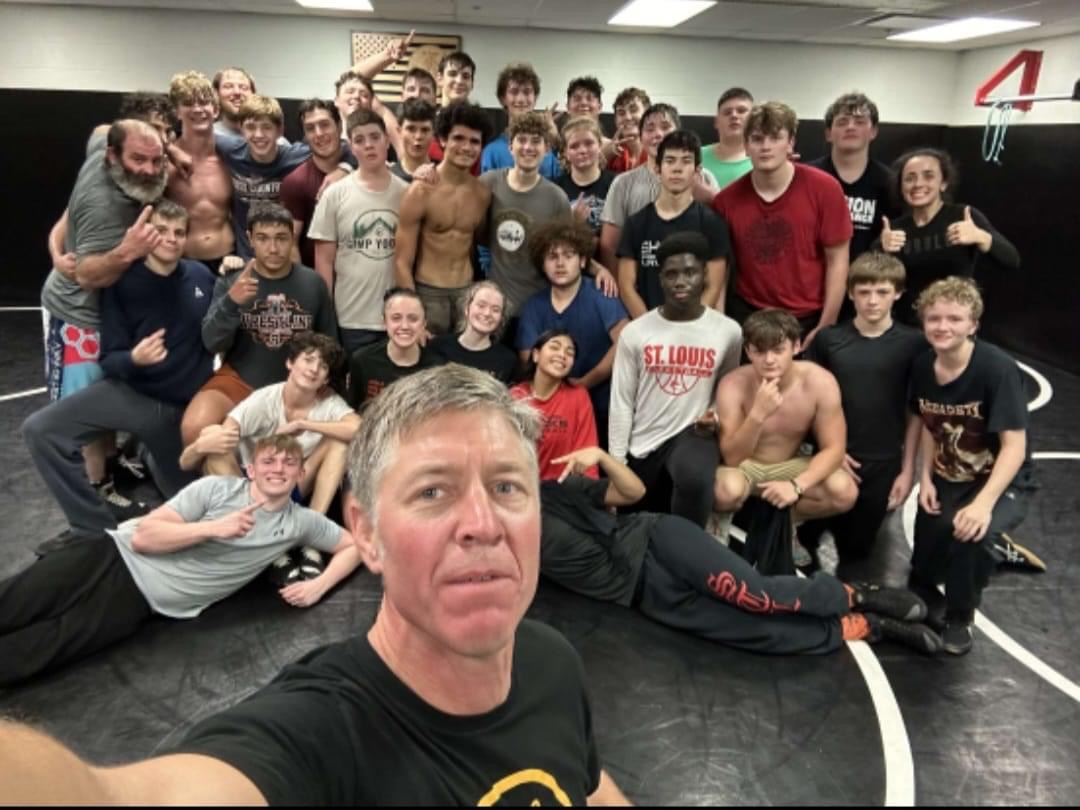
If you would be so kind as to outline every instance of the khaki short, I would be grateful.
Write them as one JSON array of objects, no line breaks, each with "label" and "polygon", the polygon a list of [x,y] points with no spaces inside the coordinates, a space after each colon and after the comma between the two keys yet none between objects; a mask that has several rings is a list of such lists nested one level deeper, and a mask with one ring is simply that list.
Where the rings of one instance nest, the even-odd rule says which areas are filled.
[{"label": "khaki short", "polygon": [[748,459],[738,465],[738,469],[746,478],[752,489],[761,484],[772,481],[788,481],[798,476],[808,468],[810,459],[808,456],[798,456],[786,461],[775,463],[763,463]]}]

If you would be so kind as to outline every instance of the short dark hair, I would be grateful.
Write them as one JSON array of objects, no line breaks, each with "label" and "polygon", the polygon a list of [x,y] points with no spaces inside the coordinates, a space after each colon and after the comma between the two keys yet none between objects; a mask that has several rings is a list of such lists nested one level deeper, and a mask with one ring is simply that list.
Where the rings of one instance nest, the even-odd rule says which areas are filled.
[{"label": "short dark hair", "polygon": [[719,98],[717,105],[718,110],[725,102],[734,99],[746,99],[752,103],[754,100],[752,94],[744,88],[740,87],[731,87],[723,92]]},{"label": "short dark hair", "polygon": [[297,119],[300,125],[302,132],[305,118],[310,113],[320,110],[327,112],[330,116],[336,126],[338,126],[338,121],[337,110],[333,102],[329,100],[318,98],[310,98],[301,102],[298,109]]},{"label": "short dark hair", "polygon": [[701,140],[697,134],[689,130],[677,129],[667,134],[658,146],[656,160],[658,165],[662,163],[665,152],[673,149],[689,152],[694,155],[695,167],[701,165]]},{"label": "short dark hair", "polygon": [[688,254],[695,256],[703,265],[712,257],[708,240],[702,233],[695,231],[681,231],[671,234],[663,239],[657,251],[657,258],[658,266],[662,269],[666,261],[673,256]]},{"label": "short dark hair", "polygon": [[743,334],[744,344],[760,351],[766,351],[780,346],[788,339],[794,344],[801,339],[801,330],[799,322],[789,311],[776,308],[766,308],[753,313],[743,322]]},{"label": "short dark hair", "polygon": [[639,132],[643,132],[645,124],[649,119],[658,115],[662,115],[670,119],[678,130],[681,126],[681,121],[677,110],[674,106],[661,102],[649,106],[643,113],[639,123]]},{"label": "short dark hair", "polygon": [[556,327],[547,330],[538,335],[531,348],[532,351],[538,350],[551,340],[557,337],[568,337],[573,345],[575,352],[577,351],[577,343],[574,337],[568,329],[561,327]]},{"label": "short dark hair", "polygon": [[354,129],[361,126],[374,124],[386,135],[386,125],[381,116],[370,109],[364,108],[360,108],[349,114],[346,123],[346,136],[351,140],[352,133]]},{"label": "short dark hair", "polygon": [[951,200],[952,193],[958,181],[959,175],[957,165],[948,152],[934,147],[922,147],[907,151],[893,163],[892,170],[894,177],[894,194],[897,202],[903,205],[902,185],[904,168],[909,161],[917,157],[930,157],[937,160],[941,169],[943,182],[948,187],[941,193],[944,199]]},{"label": "short dark hair", "polygon": [[463,126],[481,133],[481,140],[484,145],[491,139],[493,128],[491,121],[487,113],[478,105],[464,100],[460,100],[452,103],[441,109],[436,117],[435,130],[438,137],[442,140],[446,140],[454,126]]},{"label": "short dark hair", "polygon": [[879,122],[879,114],[877,106],[864,94],[857,92],[852,92],[843,95],[838,98],[827,108],[824,118],[825,129],[829,129],[837,115],[846,114],[855,114],[859,111],[864,109],[868,112],[873,126],[877,126]]},{"label": "short dark hair", "polygon": [[507,91],[511,81],[521,84],[530,84],[533,88],[536,95],[540,94],[541,85],[540,78],[531,64],[520,62],[515,62],[507,65],[500,72],[497,78],[496,97],[501,105],[503,96]]},{"label": "short dark hair", "polygon": [[431,84],[433,91],[436,87],[435,77],[428,71],[421,67],[412,67],[404,75],[402,81],[402,87],[410,79],[415,79],[421,82],[425,82]]},{"label": "short dark hair", "polygon": [[472,58],[465,52],[457,50],[443,56],[440,60],[437,67],[437,73],[442,74],[448,65],[455,64],[462,68],[468,68],[472,71],[474,80],[476,77],[476,64]]},{"label": "short dark hair", "polygon": [[220,86],[224,73],[229,72],[238,72],[243,74],[248,81],[252,93],[257,93],[257,89],[253,78],[250,73],[243,68],[235,66],[232,66],[223,68],[216,73],[211,81],[215,92],[220,92]]},{"label": "short dark hair", "polygon": [[401,113],[401,121],[425,121],[434,122],[438,111],[434,104],[423,99],[417,98],[410,98],[403,103]]},{"label": "short dark hair", "polygon": [[604,88],[596,77],[592,76],[581,76],[571,80],[567,88],[567,100],[571,98],[575,91],[582,89],[586,90],[593,94],[599,100],[601,100]]},{"label": "short dark hair", "polygon": [[343,366],[345,359],[345,352],[342,346],[334,339],[326,335],[311,331],[303,331],[296,334],[285,346],[286,356],[288,360],[292,361],[302,354],[312,351],[317,352],[328,367],[331,377],[334,377]]},{"label": "short dark hair", "polygon": [[293,226],[293,221],[291,213],[279,203],[269,202],[260,202],[252,205],[248,217],[247,227],[249,232],[253,232],[256,225],[262,224],[283,225],[292,230]]},{"label": "short dark hair", "polygon": [[631,86],[624,89],[616,96],[613,105],[613,109],[616,109],[627,104],[636,99],[646,108],[650,106],[651,101],[646,91],[640,88]]},{"label": "short dark hair", "polygon": [[177,119],[174,105],[167,95],[153,92],[139,91],[126,94],[121,98],[118,114],[118,118],[140,120],[146,122],[155,114],[162,118],[170,127],[175,126]]},{"label": "short dark hair", "polygon": [[169,199],[163,197],[153,204],[153,209],[152,214],[157,215],[166,220],[183,220],[186,224],[189,220],[189,215],[187,210],[181,205]]},{"label": "short dark hair", "polygon": [[354,80],[360,81],[365,87],[374,97],[374,87],[372,81],[368,77],[361,74],[354,70],[350,69],[343,72],[335,82],[335,95],[339,93],[341,88],[346,82]]},{"label": "short dark hair", "polygon": [[871,250],[863,253],[851,263],[846,287],[848,292],[853,292],[856,285],[886,283],[892,284],[897,292],[903,292],[905,288],[906,272],[904,265],[896,256],[876,250]]},{"label": "short dark hair", "polygon": [[548,220],[534,229],[529,237],[528,250],[534,267],[543,272],[544,261],[549,250],[556,245],[565,245],[575,251],[578,255],[587,259],[592,256],[595,242],[593,231],[587,224],[569,216]]}]

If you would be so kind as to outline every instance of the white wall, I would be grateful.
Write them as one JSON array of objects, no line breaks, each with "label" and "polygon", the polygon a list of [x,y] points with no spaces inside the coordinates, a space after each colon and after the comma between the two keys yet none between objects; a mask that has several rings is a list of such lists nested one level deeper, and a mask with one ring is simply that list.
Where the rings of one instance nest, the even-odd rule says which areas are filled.
[{"label": "white wall", "polygon": [[[954,95],[954,110],[949,124],[956,126],[986,124],[989,109],[974,107],[975,90],[1022,49],[1043,50],[1043,59],[1036,92],[1042,94],[1071,93],[1074,84],[1080,77],[1080,34],[1019,44],[970,51],[961,55],[956,76]],[[1080,102],[1038,102],[1027,112],[1014,111],[1009,126],[1024,124],[1080,123]],[[1022,72],[1018,70],[990,94],[994,97],[1018,94],[1020,77]]]},{"label": "white wall", "polygon": [[[565,85],[574,75],[595,74],[605,86],[608,106],[620,88],[631,84],[645,87],[654,99],[668,101],[687,114],[712,114],[718,94],[730,85],[746,85],[759,99],[776,98],[790,102],[803,118],[821,118],[831,99],[855,87],[876,99],[887,122],[948,123],[955,108],[954,83],[960,55],[946,52],[857,47],[838,47],[738,41],[438,25],[432,30],[462,36],[464,47],[478,62],[479,79],[476,100],[493,107],[496,72],[508,61],[530,60],[543,79],[542,103],[565,102]],[[210,74],[225,64],[241,64],[255,75],[261,93],[297,98],[332,92],[332,81],[348,63],[350,30],[406,30],[410,26],[333,18],[6,4],[0,5],[0,87],[124,91],[165,87],[173,72],[195,68]]]}]

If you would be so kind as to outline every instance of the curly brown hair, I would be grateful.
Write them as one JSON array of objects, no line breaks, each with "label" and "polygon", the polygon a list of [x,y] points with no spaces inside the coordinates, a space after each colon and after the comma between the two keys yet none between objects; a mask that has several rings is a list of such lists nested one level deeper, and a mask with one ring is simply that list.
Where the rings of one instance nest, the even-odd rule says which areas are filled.
[{"label": "curly brown hair", "polygon": [[594,249],[594,234],[588,225],[573,218],[562,217],[547,221],[534,230],[530,238],[528,247],[531,259],[535,267],[542,272],[545,259],[551,248],[559,245],[567,247],[582,257],[587,258],[591,257]]}]

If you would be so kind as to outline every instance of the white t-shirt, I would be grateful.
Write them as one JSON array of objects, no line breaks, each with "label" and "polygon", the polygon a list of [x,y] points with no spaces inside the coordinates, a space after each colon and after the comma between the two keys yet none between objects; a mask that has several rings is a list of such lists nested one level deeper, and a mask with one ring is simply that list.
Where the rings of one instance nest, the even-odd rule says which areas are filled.
[{"label": "white t-shirt", "polygon": [[[286,383],[282,382],[258,389],[233,408],[228,416],[239,424],[241,442],[239,447],[244,465],[251,462],[256,440],[275,433],[279,427],[287,423],[283,392]],[[310,421],[323,422],[336,422],[353,411],[342,397],[334,392],[313,405],[305,418]],[[299,441],[305,460],[312,454],[324,435],[314,431],[303,431],[294,437]]]},{"label": "white t-shirt", "polygon": [[314,211],[308,233],[310,239],[334,242],[338,245],[335,264],[334,300],[339,327],[350,329],[383,329],[383,295],[394,283],[394,256],[401,199],[409,184],[392,174],[387,188],[381,192],[373,192],[361,186],[355,175],[332,185],[325,190]]}]

